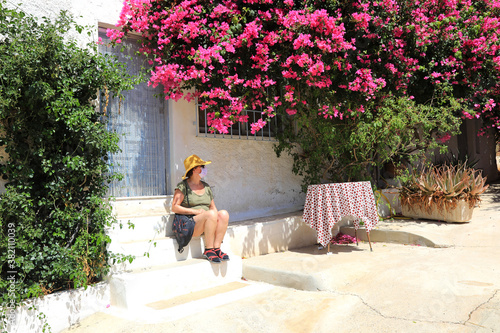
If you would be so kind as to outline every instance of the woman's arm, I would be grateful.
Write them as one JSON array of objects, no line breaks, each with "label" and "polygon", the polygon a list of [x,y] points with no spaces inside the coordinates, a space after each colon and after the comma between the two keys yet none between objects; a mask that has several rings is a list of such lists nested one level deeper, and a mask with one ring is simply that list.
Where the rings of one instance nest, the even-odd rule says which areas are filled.
[{"label": "woman's arm", "polygon": [[174,197],[172,203],[172,209],[171,209],[175,214],[188,215],[197,215],[202,213],[205,211],[202,209],[196,209],[188,208],[181,206],[181,202],[182,203],[184,199],[184,195],[179,189],[175,189]]},{"label": "woman's arm", "polygon": [[213,198],[210,204],[209,209],[209,210],[213,210],[217,211],[217,209],[215,205]]}]

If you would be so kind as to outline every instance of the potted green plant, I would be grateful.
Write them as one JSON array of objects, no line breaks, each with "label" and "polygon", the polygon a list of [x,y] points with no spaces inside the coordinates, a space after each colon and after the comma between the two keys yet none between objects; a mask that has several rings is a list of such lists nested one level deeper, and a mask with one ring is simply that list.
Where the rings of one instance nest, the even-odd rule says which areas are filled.
[{"label": "potted green plant", "polygon": [[488,187],[486,184],[486,178],[481,176],[481,172],[469,167],[464,164],[452,165],[433,166],[425,168],[417,174],[413,174],[409,181],[402,186],[400,193],[402,212],[404,216],[450,222],[467,222],[471,220],[474,207],[480,202],[480,194],[484,193]]}]

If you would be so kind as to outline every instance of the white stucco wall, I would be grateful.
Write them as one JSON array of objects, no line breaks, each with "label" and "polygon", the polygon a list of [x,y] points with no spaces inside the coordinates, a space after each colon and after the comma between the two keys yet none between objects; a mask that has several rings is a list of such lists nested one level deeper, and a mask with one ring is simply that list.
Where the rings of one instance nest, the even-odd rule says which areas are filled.
[{"label": "white stucco wall", "polygon": [[211,160],[212,164],[208,166],[208,175],[206,180],[213,188],[217,208],[229,210],[232,221],[284,213],[302,209],[305,199],[305,194],[301,192],[301,178],[293,174],[291,170],[293,159],[285,154],[278,159],[273,149],[274,142],[264,141],[197,137],[195,103],[182,100],[177,102],[170,100],[168,105],[169,125],[171,184],[172,191],[181,178],[185,171],[183,160],[193,153],[205,160]]}]

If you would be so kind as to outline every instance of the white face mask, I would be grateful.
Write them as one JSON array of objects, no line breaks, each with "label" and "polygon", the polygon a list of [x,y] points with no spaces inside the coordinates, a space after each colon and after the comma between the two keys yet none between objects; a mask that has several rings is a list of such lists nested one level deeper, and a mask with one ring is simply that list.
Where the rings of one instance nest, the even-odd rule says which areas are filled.
[{"label": "white face mask", "polygon": [[202,170],[199,175],[200,175],[201,178],[204,178],[207,174],[207,168],[202,168]]}]

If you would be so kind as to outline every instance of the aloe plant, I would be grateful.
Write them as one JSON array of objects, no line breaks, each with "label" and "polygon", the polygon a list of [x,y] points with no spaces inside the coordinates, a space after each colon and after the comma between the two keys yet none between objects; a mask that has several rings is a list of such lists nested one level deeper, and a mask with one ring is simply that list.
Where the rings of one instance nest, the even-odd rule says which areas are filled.
[{"label": "aloe plant", "polygon": [[484,193],[488,187],[486,184],[486,177],[482,176],[480,171],[474,169],[469,167],[464,163],[457,165],[452,165],[432,166],[424,169],[419,173],[412,176],[410,181],[403,185],[401,192],[401,201],[403,205],[418,205],[424,208],[429,208],[433,204],[451,209],[456,206],[457,202],[461,200],[467,201],[472,209],[480,200],[480,194]]}]

